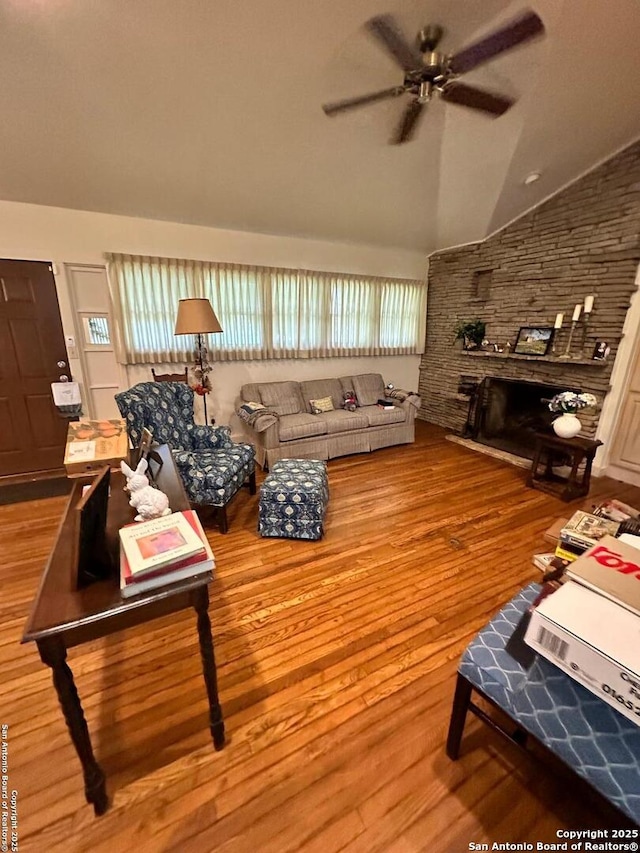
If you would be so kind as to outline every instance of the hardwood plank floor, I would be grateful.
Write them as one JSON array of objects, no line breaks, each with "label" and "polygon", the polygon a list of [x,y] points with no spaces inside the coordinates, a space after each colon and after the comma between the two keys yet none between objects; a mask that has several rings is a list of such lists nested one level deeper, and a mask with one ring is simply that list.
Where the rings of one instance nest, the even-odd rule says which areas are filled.
[{"label": "hardwood plank floor", "polygon": [[[33,645],[19,646],[24,623],[64,505],[64,497],[0,507],[0,549],[3,555],[0,651],[3,678],[2,723],[8,726],[9,789],[17,790],[21,851],[219,851],[223,853],[305,851],[463,851],[472,842],[555,841],[558,828],[612,827],[616,819],[596,797],[556,767],[528,759],[475,720],[468,722],[459,762],[448,761],[444,747],[458,658],[472,636],[521,586],[540,577],[530,560],[550,522],[586,502],[568,504],[524,486],[525,471],[446,441],[442,429],[418,422],[416,443],[329,462],[331,496],[325,537],[320,543],[261,539],[256,532],[258,497],[244,492],[231,503],[229,534],[208,531],[217,562],[210,609],[229,745],[219,754],[211,749],[194,617],[186,612],[72,650],[69,656],[98,759],[106,770],[113,807],[99,820],[84,800],[79,767],[47,672]],[[591,499],[612,495],[640,506],[640,490],[605,478],[593,480]]]}]

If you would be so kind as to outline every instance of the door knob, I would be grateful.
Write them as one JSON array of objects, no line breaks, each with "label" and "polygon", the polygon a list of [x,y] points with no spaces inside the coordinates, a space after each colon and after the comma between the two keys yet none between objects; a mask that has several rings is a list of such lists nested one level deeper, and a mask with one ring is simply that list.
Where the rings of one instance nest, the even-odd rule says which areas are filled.
[{"label": "door knob", "polygon": [[64,368],[67,366],[66,361],[63,360],[59,360],[57,363],[58,368]]},{"label": "door knob", "polygon": [[67,382],[69,381],[69,377],[65,374],[61,374],[59,377],[59,381],[62,382]]}]

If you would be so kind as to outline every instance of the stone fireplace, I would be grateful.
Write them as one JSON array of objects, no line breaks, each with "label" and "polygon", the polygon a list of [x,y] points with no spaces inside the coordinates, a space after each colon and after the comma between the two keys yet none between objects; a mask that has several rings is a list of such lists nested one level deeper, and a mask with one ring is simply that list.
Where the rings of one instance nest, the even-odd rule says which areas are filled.
[{"label": "stone fireplace", "polygon": [[[583,436],[594,437],[631,298],[636,289],[636,272],[640,258],[640,143],[634,144],[534,209],[481,242],[439,251],[430,256],[426,346],[420,367],[419,392],[423,401],[419,417],[463,435],[506,449],[505,443],[520,445],[516,453],[529,455],[530,436],[540,423],[549,423],[551,415],[542,403],[539,411],[532,411],[533,389],[537,400],[570,388],[594,394],[598,407],[580,412]],[[552,327],[557,313],[564,314],[564,322],[549,351],[540,355],[515,353],[515,345],[520,327]],[[486,337],[496,346],[477,351],[464,351],[454,339],[456,325],[477,318],[486,323]],[[570,339],[570,319],[576,305],[584,306],[586,296],[596,297],[588,325],[583,323],[583,312]],[[607,360],[593,359],[595,344],[604,340],[612,352]],[[468,391],[475,381],[480,391],[475,411],[470,412]]]},{"label": "stone fireplace", "polygon": [[467,432],[467,436],[481,443],[529,459],[533,458],[536,432],[548,429],[555,415],[548,409],[548,401],[556,394],[568,389],[566,385],[550,384],[488,376],[477,386],[472,413]]}]

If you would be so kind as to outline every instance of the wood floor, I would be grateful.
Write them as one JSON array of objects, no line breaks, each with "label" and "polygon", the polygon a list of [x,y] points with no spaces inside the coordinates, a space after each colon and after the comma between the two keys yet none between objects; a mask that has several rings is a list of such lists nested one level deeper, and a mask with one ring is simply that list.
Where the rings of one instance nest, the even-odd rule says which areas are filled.
[{"label": "wood floor", "polygon": [[[599,809],[599,800],[568,777],[526,757],[475,720],[469,721],[458,763],[445,757],[444,744],[458,658],[471,637],[519,587],[540,576],[530,561],[550,523],[573,507],[524,486],[525,471],[446,441],[442,430],[419,422],[417,443],[329,462],[330,498],[326,537],[318,543],[261,539],[256,535],[257,498],[244,492],[231,504],[229,535],[209,531],[218,566],[211,592],[211,615],[229,745],[215,754],[209,738],[195,622],[188,612],[71,651],[69,657],[99,760],[106,771],[113,807],[98,820],[84,800],[78,764],[50,680],[34,646],[19,646],[23,625],[64,504],[64,497],[0,507],[0,550],[2,554],[2,723],[8,725],[9,788],[18,790],[20,851],[218,851],[226,853],[303,851],[464,851],[471,842],[555,841],[558,828],[611,826],[611,815]],[[640,490],[602,478],[593,483],[592,496],[615,495],[640,505]]]}]

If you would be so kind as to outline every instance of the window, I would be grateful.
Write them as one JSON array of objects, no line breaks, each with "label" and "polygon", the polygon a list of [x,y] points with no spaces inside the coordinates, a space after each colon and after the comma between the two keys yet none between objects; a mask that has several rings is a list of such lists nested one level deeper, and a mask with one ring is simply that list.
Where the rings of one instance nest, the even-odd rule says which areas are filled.
[{"label": "window", "polygon": [[107,315],[82,315],[82,323],[85,343],[89,348],[110,346],[111,342]]},{"label": "window", "polygon": [[173,331],[178,299],[193,297],[208,297],[225,332],[208,336],[208,346],[217,361],[295,357],[299,358],[356,355],[406,354],[422,352],[425,334],[426,284],[420,281],[371,277],[313,271],[120,255],[110,255],[109,259],[109,278],[118,301],[123,335],[122,360],[128,363],[170,363],[189,359],[193,343],[189,336],[174,336]]}]

